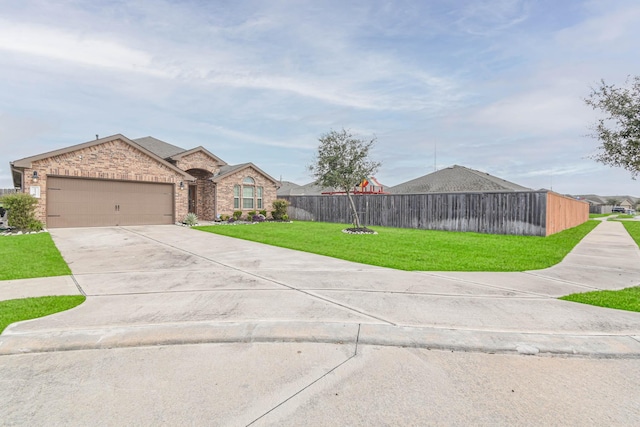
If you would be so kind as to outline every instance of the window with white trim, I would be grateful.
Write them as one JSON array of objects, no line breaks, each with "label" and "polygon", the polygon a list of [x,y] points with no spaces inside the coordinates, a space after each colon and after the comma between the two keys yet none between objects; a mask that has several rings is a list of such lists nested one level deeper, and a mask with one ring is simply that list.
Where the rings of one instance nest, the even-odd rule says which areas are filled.
[{"label": "window with white trim", "polygon": [[238,185],[234,185],[234,209],[240,209],[240,188],[242,188]]},{"label": "window with white trim", "polygon": [[263,187],[257,187],[256,195],[257,205],[257,209],[263,209]]},{"label": "window with white trim", "polygon": [[243,186],[243,209],[253,209],[254,207],[254,187],[252,186]]}]

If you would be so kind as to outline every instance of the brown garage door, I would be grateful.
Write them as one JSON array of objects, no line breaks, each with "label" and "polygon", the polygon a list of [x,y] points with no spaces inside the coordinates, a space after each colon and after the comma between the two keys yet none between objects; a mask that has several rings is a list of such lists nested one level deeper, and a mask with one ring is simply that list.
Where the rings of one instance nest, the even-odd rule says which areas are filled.
[{"label": "brown garage door", "polygon": [[48,176],[47,181],[47,224],[48,228],[132,225],[172,224],[174,220],[173,209],[173,184],[165,184],[57,177]]}]

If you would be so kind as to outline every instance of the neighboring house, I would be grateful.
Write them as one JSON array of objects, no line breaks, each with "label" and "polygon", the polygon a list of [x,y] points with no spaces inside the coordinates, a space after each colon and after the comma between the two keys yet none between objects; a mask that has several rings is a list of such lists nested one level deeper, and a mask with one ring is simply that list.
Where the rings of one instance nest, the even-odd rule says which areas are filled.
[{"label": "neighboring house", "polygon": [[119,134],[10,162],[15,188],[38,197],[37,217],[50,228],[63,227],[160,224],[172,224],[183,219],[188,212],[193,212],[202,220],[214,220],[219,214],[231,214],[236,211],[268,210],[276,197],[277,181],[252,163],[229,165],[202,147],[187,150],[151,137],[132,140]]},{"label": "neighboring house", "polygon": [[616,202],[615,206],[620,206],[628,210],[638,208],[640,202],[640,198],[629,196],[601,196],[590,194],[582,195],[575,196],[578,200],[583,200],[589,203],[590,207],[590,213],[611,213],[614,206],[609,202],[615,200]]},{"label": "neighboring house", "polygon": [[619,199],[620,201],[618,205],[628,210],[632,209],[636,209],[635,208],[637,204],[632,198],[627,196],[623,198]]},{"label": "neighboring house", "polygon": [[435,193],[470,192],[509,192],[532,191],[530,188],[524,187],[489,174],[461,166],[454,165],[392,187],[387,190],[390,194],[412,194]]},{"label": "neighboring house", "polygon": [[612,206],[608,204],[604,198],[600,196],[592,194],[587,195],[582,195],[574,196],[574,198],[587,202],[589,205],[589,212],[599,214],[612,213]]},{"label": "neighboring house", "polygon": [[334,191],[334,189],[321,187],[317,185],[312,182],[305,185],[298,185],[294,183],[285,181],[282,185],[277,192],[278,197],[312,195],[319,195],[325,192],[330,191]]},{"label": "neighboring house", "polygon": [[293,191],[298,188],[301,187],[300,185],[289,181],[282,181],[282,180],[278,182],[278,186],[277,195],[279,197],[291,195],[292,191]]},{"label": "neighboring house", "polygon": [[[321,187],[312,182],[305,185],[300,185],[287,181],[282,181],[277,192],[278,197],[318,195],[334,195],[345,194],[344,192],[338,189],[329,187]],[[366,179],[352,190],[352,194],[385,194],[384,187],[383,185],[379,183],[375,177],[370,177]]]}]

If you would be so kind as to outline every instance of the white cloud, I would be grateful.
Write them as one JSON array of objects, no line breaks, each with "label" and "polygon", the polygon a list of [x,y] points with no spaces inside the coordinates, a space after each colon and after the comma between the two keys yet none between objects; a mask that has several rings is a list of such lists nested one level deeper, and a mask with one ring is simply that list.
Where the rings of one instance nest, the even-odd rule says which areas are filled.
[{"label": "white cloud", "polygon": [[[21,119],[1,122],[3,132],[26,136],[11,155],[13,159],[87,140],[87,136],[120,132],[132,137],[150,134],[185,147],[201,145],[228,161],[253,161],[274,176],[307,177],[303,169],[320,134],[345,126],[364,136],[378,134],[376,153],[384,163],[380,175],[386,184],[396,184],[432,170],[434,142],[438,143],[438,165],[460,164],[494,173],[528,186],[541,187],[548,174],[579,180],[579,185],[599,185],[604,179],[583,171],[599,164],[584,158],[597,144],[584,136],[595,115],[581,100],[601,77],[618,84],[640,67],[636,41],[640,38],[640,5],[634,0],[557,3],[504,0],[448,1],[341,2],[257,1],[239,2],[142,0],[106,2],[24,0],[4,5],[0,26],[0,111]],[[51,125],[46,132],[29,136],[34,122]],[[606,179],[625,176],[608,173]]]},{"label": "white cloud", "polygon": [[528,18],[528,6],[526,1],[518,0],[475,0],[477,1],[467,2],[455,13],[459,16],[456,22],[457,26],[464,31],[474,35],[494,35],[515,26]]},{"label": "white cloud", "polygon": [[49,59],[66,61],[82,65],[93,66],[156,75],[163,75],[152,67],[152,56],[145,52],[127,47],[110,40],[101,39],[89,34],[78,33],[73,31],[41,26],[13,23],[5,20],[0,22],[0,49],[12,51],[24,54],[40,56]]}]

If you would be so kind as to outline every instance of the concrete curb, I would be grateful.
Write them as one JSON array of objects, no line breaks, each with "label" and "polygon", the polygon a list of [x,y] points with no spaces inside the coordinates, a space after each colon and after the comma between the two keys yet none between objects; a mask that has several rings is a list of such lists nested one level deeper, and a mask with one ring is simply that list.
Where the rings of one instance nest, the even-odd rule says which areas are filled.
[{"label": "concrete curb", "polygon": [[640,337],[622,335],[555,334],[452,329],[349,323],[280,322],[263,322],[247,323],[194,322],[177,324],[161,324],[103,329],[87,329],[13,334],[7,331],[0,337],[0,355],[138,347],[214,343],[259,343],[264,342],[315,343],[365,345],[423,348],[437,350],[528,355],[571,356],[595,358],[640,359]]}]

